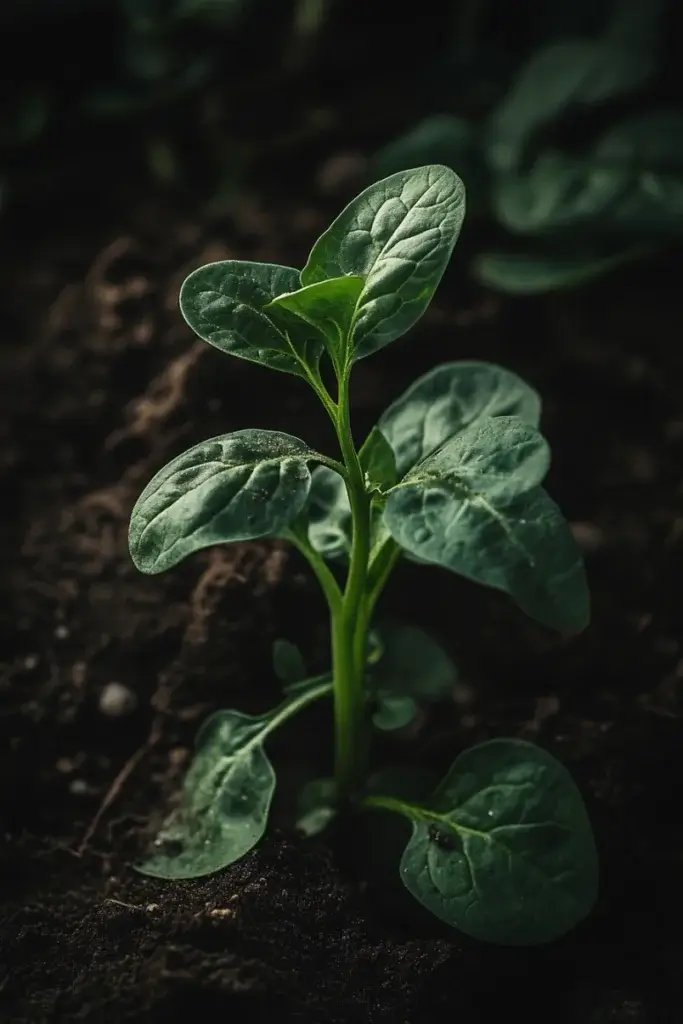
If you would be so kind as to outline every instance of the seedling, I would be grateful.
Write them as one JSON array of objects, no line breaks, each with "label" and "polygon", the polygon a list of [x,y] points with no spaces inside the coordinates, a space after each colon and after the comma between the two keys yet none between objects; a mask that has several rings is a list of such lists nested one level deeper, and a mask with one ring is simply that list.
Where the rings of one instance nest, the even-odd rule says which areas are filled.
[{"label": "seedling", "polygon": [[143,573],[161,573],[207,546],[264,537],[286,538],[307,558],[330,608],[331,672],[309,679],[300,652],[285,640],[275,644],[274,667],[285,688],[282,705],[258,718],[231,710],[216,712],[201,729],[180,808],[167,824],[141,871],[165,879],[189,878],[216,872],[246,854],[264,834],[277,778],[264,747],[271,733],[314,702],[332,695],[335,738],[335,778],[314,781],[303,795],[300,828],[309,835],[321,830],[338,811],[383,809],[409,819],[414,829],[399,868],[405,885],[434,915],[477,938],[504,944],[539,944],[564,934],[588,913],[597,895],[597,858],[591,829],[579,792],[565,769],[546,752],[524,741],[496,739],[461,753],[429,800],[414,800],[415,786],[378,792],[370,777],[372,728],[393,729],[406,725],[424,702],[442,699],[451,692],[456,672],[443,650],[419,630],[374,629],[377,600],[400,556],[446,568],[506,593],[534,619],[560,630],[579,631],[588,622],[589,604],[583,565],[567,524],[541,485],[549,464],[549,447],[539,432],[540,400],[523,380],[498,366],[474,362],[447,363],[424,375],[386,411],[359,449],[351,431],[349,389],[354,365],[404,334],[424,313],[446,268],[463,221],[466,200],[461,180],[445,166],[431,165],[392,175],[359,194],[315,243],[304,269],[237,261],[210,263],[191,274],[181,287],[181,313],[197,335],[222,351],[301,378],[314,390],[335,427],[340,457],[320,454],[297,436],[252,428],[206,440],[173,460],[145,488],[132,513],[129,544],[134,562]]}]

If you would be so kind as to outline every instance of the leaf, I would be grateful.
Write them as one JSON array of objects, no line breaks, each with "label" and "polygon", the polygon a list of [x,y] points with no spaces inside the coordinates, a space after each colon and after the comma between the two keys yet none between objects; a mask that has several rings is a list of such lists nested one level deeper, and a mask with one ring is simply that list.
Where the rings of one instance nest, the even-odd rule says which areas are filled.
[{"label": "leaf", "polygon": [[368,491],[377,491],[381,492],[394,485],[397,481],[396,462],[393,449],[379,427],[374,427],[368,436],[359,453],[359,461],[364,474],[365,483]]},{"label": "leaf", "polygon": [[307,671],[302,655],[298,647],[286,639],[278,638],[273,642],[272,654],[273,670],[278,679],[284,684],[297,683],[306,677]]},{"label": "leaf", "polygon": [[217,872],[243,856],[263,837],[276,784],[275,772],[262,746],[271,716],[252,717],[233,711],[219,711],[204,724],[197,739],[197,752],[184,782],[182,803],[179,813],[163,830],[154,844],[157,849],[138,869],[142,874],[171,879],[193,878]]},{"label": "leaf", "polygon": [[463,361],[444,364],[433,369],[418,379],[382,414],[378,426],[395,452],[399,479],[414,466],[469,426],[493,416],[516,415],[532,426],[537,426],[540,420],[541,402],[538,393],[514,373],[493,364]]},{"label": "leaf", "polygon": [[600,254],[595,250],[587,250],[557,253],[553,252],[493,252],[479,255],[473,266],[473,273],[477,280],[488,287],[512,295],[533,295],[577,287],[589,282],[621,266],[645,257],[652,252],[651,247],[639,245],[614,252]]},{"label": "leaf", "polygon": [[409,626],[384,625],[375,631],[380,654],[371,668],[369,685],[371,690],[385,696],[437,701],[451,695],[457,679],[457,673],[454,663],[446,652],[433,638],[417,627]]},{"label": "leaf", "polygon": [[460,231],[465,211],[465,193],[463,184],[454,172],[442,165],[431,165],[395,174],[370,186],[349,204],[314,245],[300,279],[304,286],[344,275],[359,275],[366,281],[357,302],[354,319],[354,360],[370,355],[405,333],[424,313],[442,277]]},{"label": "leaf", "polygon": [[348,558],[351,548],[352,522],[351,510],[345,483],[342,477],[329,467],[319,466],[312,472],[310,492],[307,508],[308,528],[308,537],[313,548],[327,559],[336,560]]},{"label": "leaf", "polygon": [[595,229],[597,224],[608,225],[620,198],[629,189],[629,172],[625,166],[600,165],[593,160],[570,156],[562,152],[548,151],[540,155],[529,169],[521,174],[514,173],[501,177],[494,188],[493,203],[495,214],[502,224],[512,232],[528,235],[549,235],[562,229]]},{"label": "leaf", "polygon": [[333,778],[319,778],[311,781],[305,785],[300,795],[298,803],[298,814],[296,828],[309,838],[324,831],[337,815],[337,805],[336,786]]},{"label": "leaf", "polygon": [[364,284],[363,278],[356,276],[348,276],[328,279],[279,296],[264,308],[267,313],[276,308],[286,309],[322,333],[326,340],[328,350],[333,360],[337,357],[343,362],[346,340],[354,316],[356,305]]},{"label": "leaf", "polygon": [[157,473],[138,498],[131,515],[129,545],[133,560],[139,571],[154,574],[168,570],[196,551],[213,545],[268,536],[279,536],[306,504],[311,478],[307,462],[317,456],[301,439],[283,433],[256,429],[219,436],[200,443],[179,456]]},{"label": "leaf", "polygon": [[377,706],[372,715],[372,721],[376,728],[382,731],[395,731],[406,727],[414,720],[420,710],[414,698],[401,696],[394,696],[390,694],[380,693],[377,698]]},{"label": "leaf", "polygon": [[590,823],[579,791],[565,768],[547,752],[524,741],[499,739],[469,749],[458,757],[425,808],[412,807],[413,833],[403,855],[399,872],[407,888],[431,913],[474,938],[504,945],[533,945],[553,941],[575,927],[591,911],[598,894],[598,858]]},{"label": "leaf", "polygon": [[539,486],[549,467],[549,449],[539,433],[516,417],[500,417],[474,424],[412,470],[401,484],[389,492],[383,520],[397,544],[425,562],[440,564],[468,578],[506,592],[529,616],[554,629],[579,631],[589,623],[589,600],[582,560],[570,530],[556,505]]},{"label": "leaf", "polygon": [[605,40],[567,40],[551,44],[534,53],[523,67],[507,95],[491,117],[487,132],[487,155],[491,167],[501,174],[519,167],[528,145],[539,130],[577,107],[595,105],[616,99],[633,91],[647,81],[655,67],[654,54]]},{"label": "leaf", "polygon": [[281,293],[295,291],[299,286],[299,273],[295,269],[276,265],[241,261],[220,261],[198,268],[183,283],[180,294],[180,307],[185,320],[200,338],[222,351],[291,374],[304,376],[301,360],[310,364],[312,357],[309,347],[315,349],[315,342],[310,342],[310,328],[291,341],[262,310]]}]

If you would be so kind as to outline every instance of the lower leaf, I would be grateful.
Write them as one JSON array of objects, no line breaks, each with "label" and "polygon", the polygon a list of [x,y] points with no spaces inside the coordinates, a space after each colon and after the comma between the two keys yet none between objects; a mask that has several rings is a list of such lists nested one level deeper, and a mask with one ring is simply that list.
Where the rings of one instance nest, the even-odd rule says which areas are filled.
[{"label": "lower leaf", "polygon": [[498,739],[461,753],[427,805],[392,807],[413,819],[413,834],[403,854],[400,870],[406,888],[436,916],[474,938],[503,945],[536,945],[557,939],[578,924],[592,909],[598,893],[598,858],[591,827],[580,793],[566,769],[546,751],[523,741]]}]

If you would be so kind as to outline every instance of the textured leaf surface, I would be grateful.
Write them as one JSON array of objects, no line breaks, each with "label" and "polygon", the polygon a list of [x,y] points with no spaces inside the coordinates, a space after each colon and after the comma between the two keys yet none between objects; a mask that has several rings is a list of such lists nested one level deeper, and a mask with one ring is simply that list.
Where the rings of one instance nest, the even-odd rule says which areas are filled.
[{"label": "textured leaf surface", "polygon": [[580,793],[566,769],[546,751],[522,741],[500,739],[474,747],[459,756],[425,808],[413,808],[413,833],[401,861],[400,873],[409,891],[436,916],[477,939],[505,945],[531,945],[549,942],[562,936],[587,916],[596,901],[598,888],[598,859],[592,832]]},{"label": "textured leaf surface", "polygon": [[311,478],[307,462],[316,456],[302,440],[283,433],[261,430],[244,430],[202,442],[176,458],[157,474],[142,492],[132,512],[129,535],[130,552],[136,565],[143,572],[155,574],[171,568],[196,551],[213,545],[267,536],[279,536],[306,504]]}]

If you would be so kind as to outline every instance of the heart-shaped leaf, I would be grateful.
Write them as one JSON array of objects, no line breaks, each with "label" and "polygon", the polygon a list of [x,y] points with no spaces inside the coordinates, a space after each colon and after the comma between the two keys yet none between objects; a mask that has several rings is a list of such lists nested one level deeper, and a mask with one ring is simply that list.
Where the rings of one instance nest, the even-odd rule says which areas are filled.
[{"label": "heart-shaped leaf", "polygon": [[473,425],[413,469],[402,482],[389,492],[383,520],[397,544],[425,562],[437,563],[471,579],[506,592],[528,614],[551,628],[579,631],[588,625],[589,600],[582,560],[570,530],[556,505],[539,486],[549,466],[549,453],[545,441],[535,429],[515,417],[497,417]]},{"label": "heart-shaped leaf", "polygon": [[499,739],[474,747],[458,757],[426,806],[408,806],[402,811],[413,820],[413,834],[402,857],[400,873],[406,887],[433,915],[477,939],[504,945],[535,945],[555,940],[576,926],[593,908],[598,893],[598,858],[590,824],[580,793],[566,769],[546,751],[524,741]]},{"label": "heart-shaped leaf", "polygon": [[457,670],[449,655],[433,638],[418,627],[386,624],[373,631],[380,652],[369,668],[369,687],[373,692],[398,697],[410,697],[418,700],[437,701],[451,696],[457,677]]},{"label": "heart-shaped leaf", "polygon": [[405,333],[424,313],[441,279],[460,231],[465,211],[465,191],[462,182],[453,171],[443,165],[431,165],[397,173],[370,186],[350,203],[314,245],[300,279],[304,286],[348,275],[361,276],[365,283],[356,304],[353,322],[353,351],[348,355],[355,360],[371,354]]},{"label": "heart-shaped leaf", "polygon": [[436,367],[418,379],[381,416],[378,426],[395,453],[398,476],[402,478],[409,470],[469,426],[495,416],[517,416],[532,426],[539,426],[541,403],[538,393],[517,375],[494,364],[462,361],[444,364]]},{"label": "heart-shaped leaf", "polygon": [[176,458],[160,471],[145,488],[135,505],[131,516],[129,539],[131,555],[138,569],[149,574],[159,573],[171,568],[196,551],[213,545],[268,536],[279,536],[299,513],[307,501],[311,478],[307,462],[317,456],[301,439],[283,433],[256,429],[216,437],[202,442]]},{"label": "heart-shaped leaf", "polygon": [[293,268],[242,261],[220,261],[197,268],[183,283],[180,294],[180,307],[185,320],[198,336],[223,352],[295,375],[305,376],[304,366],[311,365],[322,348],[321,342],[315,339],[310,327],[299,320],[291,319],[287,322],[301,329],[289,331],[275,323],[263,310],[279,294],[299,289],[299,272]]}]

